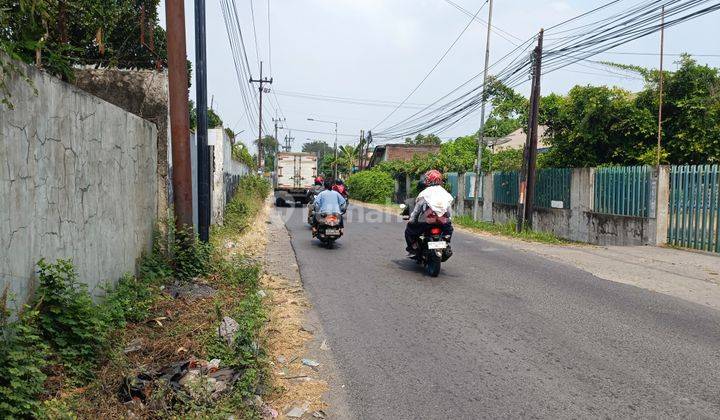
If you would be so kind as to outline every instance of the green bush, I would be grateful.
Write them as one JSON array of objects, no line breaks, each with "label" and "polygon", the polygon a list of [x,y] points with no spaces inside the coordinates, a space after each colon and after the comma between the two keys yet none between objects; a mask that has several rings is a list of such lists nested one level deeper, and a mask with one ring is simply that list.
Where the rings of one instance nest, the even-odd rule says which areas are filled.
[{"label": "green bush", "polygon": [[245,229],[248,225],[252,216],[257,213],[262,205],[262,201],[270,192],[270,184],[265,178],[258,176],[251,175],[240,178],[235,194],[226,206],[224,217],[223,227],[226,231],[239,232]]},{"label": "green bush", "polygon": [[43,369],[47,366],[48,348],[41,337],[37,326],[38,312],[27,308],[19,317],[17,321],[9,322],[9,312],[4,307],[4,302],[0,302],[0,312],[0,418],[32,418],[40,406],[38,397],[43,391],[43,385],[46,379]]},{"label": "green bush", "polygon": [[114,328],[124,328],[128,322],[141,322],[149,317],[150,309],[157,295],[149,278],[137,278],[129,274],[125,274],[118,282],[115,288],[108,292],[101,306],[101,311],[103,315],[105,324],[109,327]]},{"label": "green bush", "polygon": [[39,285],[35,297],[35,306],[39,309],[38,324],[41,335],[59,357],[71,377],[87,377],[97,356],[97,351],[105,337],[105,326],[97,307],[93,303],[85,285],[78,282],[76,272],[71,261],[59,259],[51,265],[43,260],[38,261],[39,271],[38,270]]},{"label": "green bush", "polygon": [[376,170],[368,170],[359,172],[350,176],[347,181],[348,190],[352,198],[365,202],[376,203],[384,203],[392,199],[394,191],[394,181],[391,175],[387,172]]}]

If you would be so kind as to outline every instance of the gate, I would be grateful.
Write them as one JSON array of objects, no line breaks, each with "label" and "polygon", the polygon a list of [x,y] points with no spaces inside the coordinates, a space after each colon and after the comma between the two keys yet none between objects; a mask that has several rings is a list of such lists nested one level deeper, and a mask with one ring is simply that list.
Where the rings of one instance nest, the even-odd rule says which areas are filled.
[{"label": "gate", "polygon": [[720,167],[716,165],[692,165],[678,166],[672,165],[670,175],[671,181],[669,215],[668,244],[714,252],[720,252],[720,242],[719,238],[720,224]]}]

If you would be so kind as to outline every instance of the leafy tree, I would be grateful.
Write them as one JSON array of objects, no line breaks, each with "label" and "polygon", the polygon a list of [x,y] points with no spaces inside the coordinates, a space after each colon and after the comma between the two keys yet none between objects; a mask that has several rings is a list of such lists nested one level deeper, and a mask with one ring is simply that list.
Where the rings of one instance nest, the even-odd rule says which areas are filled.
[{"label": "leafy tree", "polygon": [[[720,162],[720,70],[704,65],[700,65],[688,55],[683,55],[679,62],[679,68],[674,72],[664,72],[663,129],[663,148],[667,152],[669,162],[693,164],[714,163]],[[647,87],[637,96],[637,105],[656,117],[658,112],[658,94],[659,70],[647,73]]]},{"label": "leafy tree", "polygon": [[232,156],[235,160],[246,164],[249,168],[254,169],[256,168],[256,161],[250,153],[247,147],[242,141],[237,141],[233,146],[232,152]]},{"label": "leafy tree", "polygon": [[441,139],[437,136],[433,134],[425,135],[421,134],[417,134],[414,139],[409,137],[405,139],[405,144],[418,145],[439,145],[442,143]]},{"label": "leafy tree", "polygon": [[258,147],[261,142],[264,155],[265,168],[269,170],[275,170],[275,153],[277,152],[279,143],[274,137],[270,135],[265,135],[260,143],[258,140],[254,140],[254,144]]},{"label": "leafy tree", "polygon": [[[166,59],[166,32],[159,26],[158,9],[159,0],[119,0],[110,2],[98,0],[3,0],[0,4],[2,25],[0,47],[14,57],[45,68],[50,72],[70,81],[73,77],[72,66],[76,64],[144,68],[154,68],[158,59],[162,64]],[[145,43],[140,43],[142,32]]]},{"label": "leafy tree", "polygon": [[316,140],[316,141],[307,142],[302,145],[302,152],[309,153],[317,154],[321,160],[327,154],[333,154],[333,148],[328,145],[325,141]]},{"label": "leafy tree", "polygon": [[635,96],[628,91],[618,88],[583,86],[576,86],[563,98],[551,96],[546,103],[553,104],[543,112],[541,122],[548,125],[549,129],[551,150],[548,152],[547,163],[556,167],[581,167],[596,166],[606,163],[630,165],[636,164],[638,156],[651,145],[655,122],[649,110],[636,107]]},{"label": "leafy tree", "polygon": [[[219,115],[211,108],[207,109],[208,128],[215,128],[222,127],[223,121]],[[189,102],[190,122],[190,128],[194,130],[197,128],[197,110],[194,101],[190,100]]]},{"label": "leafy tree", "polygon": [[503,137],[526,125],[529,106],[529,101],[523,96],[504,84],[498,80],[493,78],[489,80],[487,92],[488,100],[493,107],[485,124],[485,136],[490,137]]}]

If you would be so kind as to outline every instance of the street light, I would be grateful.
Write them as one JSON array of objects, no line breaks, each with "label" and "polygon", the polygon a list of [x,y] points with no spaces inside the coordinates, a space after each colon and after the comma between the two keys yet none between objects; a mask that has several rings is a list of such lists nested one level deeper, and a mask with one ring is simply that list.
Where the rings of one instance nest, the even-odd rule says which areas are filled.
[{"label": "street light", "polygon": [[338,154],[337,145],[337,127],[338,123],[333,121],[320,120],[311,118],[307,118],[308,121],[318,122],[323,123],[334,124],[334,130],[335,135],[334,146],[334,151],[333,174],[333,178],[337,180],[337,157],[338,159],[337,152]]}]

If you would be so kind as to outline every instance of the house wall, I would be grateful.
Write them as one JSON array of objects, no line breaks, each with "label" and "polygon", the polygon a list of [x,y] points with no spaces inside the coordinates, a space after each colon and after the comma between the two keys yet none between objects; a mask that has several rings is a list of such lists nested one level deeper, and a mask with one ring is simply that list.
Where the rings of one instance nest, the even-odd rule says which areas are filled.
[{"label": "house wall", "polygon": [[51,261],[61,258],[73,260],[81,281],[97,296],[102,293],[101,284],[115,281],[125,273],[135,271],[137,258],[151,247],[154,226],[157,219],[157,142],[158,130],[154,124],[32,67],[15,63],[30,79],[30,84],[12,72],[4,75],[15,109],[0,105],[0,279],[0,292],[7,289],[15,298],[15,310],[29,298],[36,285],[36,262],[42,258]]}]

